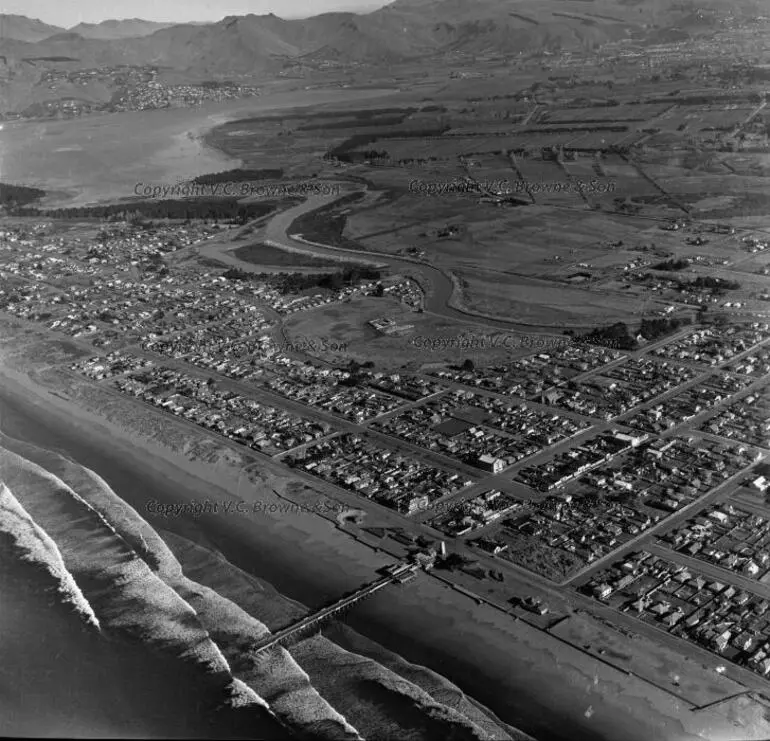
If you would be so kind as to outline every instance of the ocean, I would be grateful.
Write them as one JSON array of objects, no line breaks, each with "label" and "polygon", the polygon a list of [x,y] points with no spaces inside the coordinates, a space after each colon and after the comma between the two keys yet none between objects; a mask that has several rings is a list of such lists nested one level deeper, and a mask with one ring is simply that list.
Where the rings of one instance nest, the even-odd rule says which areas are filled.
[{"label": "ocean", "polygon": [[[541,741],[708,741],[719,736],[727,741],[750,736],[737,735],[731,719],[717,710],[695,714],[678,699],[507,616],[463,599],[427,575],[402,587],[390,587],[360,603],[345,615],[344,623],[330,625],[323,636],[315,636],[290,647],[292,657],[311,681],[310,686],[362,725],[369,724],[365,738],[445,738],[447,728],[437,724],[449,708],[486,726],[507,729],[496,738],[515,737],[518,727]],[[142,454],[125,443],[66,415],[61,408],[49,408],[0,383],[0,429],[9,436],[54,451],[102,476],[107,485],[165,538],[157,547],[170,550],[193,581],[237,606],[273,631],[292,621],[307,608],[314,609],[372,580],[382,558],[367,549],[348,546],[346,536],[296,517],[273,522],[234,517],[160,518],[146,511],[147,500],[174,502],[218,493],[201,479]],[[225,630],[217,643],[236,666],[243,653],[227,651],[240,642]],[[155,542],[157,533],[148,528],[144,539]],[[245,676],[261,677],[247,666]],[[242,614],[243,630],[252,632]]]},{"label": "ocean", "polygon": [[[280,592],[292,590],[306,605],[329,600],[329,585],[308,589],[308,582],[279,562],[266,557],[271,549],[241,551],[210,525],[174,518],[163,543],[152,529],[122,503],[143,504],[149,497],[166,500],[173,482],[147,470],[136,470],[114,451],[97,447],[44,420],[45,414],[7,398],[0,404],[0,422],[4,434],[0,456],[0,476],[35,522],[60,545],[65,564],[73,564],[75,581],[91,585],[96,613],[112,616],[108,627],[122,637],[129,623],[129,637],[138,636],[138,656],[148,647],[174,655],[190,650],[168,642],[191,628],[186,620],[166,625],[167,604],[153,619],[153,601],[166,605],[169,582],[179,596],[190,603],[236,676],[268,703],[284,726],[323,738],[354,738],[359,731],[366,737],[456,738],[518,738],[516,733],[435,673],[410,663],[343,625],[329,626],[334,642],[320,634],[299,640],[288,653],[280,650],[254,656],[243,649],[265,631],[296,620],[306,609]],[[50,470],[105,516],[123,541],[111,539],[81,515],[76,500],[71,512],[56,485],[44,477]],[[158,560],[164,585],[150,573],[142,574],[137,588],[134,570],[120,571],[126,560],[124,541],[145,544]],[[223,689],[190,677],[196,709],[205,706],[206,687],[218,698]],[[84,650],[83,660],[73,657],[75,674],[82,679],[94,673],[94,652]],[[125,719],[110,731],[108,719],[94,720],[94,707],[84,714],[104,735],[124,735]],[[102,670],[120,684],[123,663],[111,655]],[[155,736],[160,718],[155,701],[150,715],[137,724]],[[196,713],[179,719],[182,735],[190,735]],[[60,728],[82,730],[77,717],[68,717]],[[175,582],[178,572],[177,556],[184,565],[185,580]],[[71,689],[67,705],[79,706],[77,692]],[[105,587],[106,571],[120,587]],[[147,683],[154,696],[160,692],[158,682]],[[154,655],[147,659],[147,672],[154,672]],[[21,439],[38,447],[35,451],[18,443]],[[181,717],[176,697],[168,701]],[[168,735],[169,722],[165,717],[161,732]],[[9,449],[22,456],[8,461]],[[208,666],[214,660],[208,655],[200,660]],[[249,571],[233,566],[240,559]],[[200,646],[200,639],[192,636],[191,645]],[[84,681],[88,695],[95,687]],[[120,500],[103,483],[121,494]],[[152,524],[168,526],[168,519]],[[34,685],[32,673],[24,680]],[[85,588],[85,604],[91,598]]]}]

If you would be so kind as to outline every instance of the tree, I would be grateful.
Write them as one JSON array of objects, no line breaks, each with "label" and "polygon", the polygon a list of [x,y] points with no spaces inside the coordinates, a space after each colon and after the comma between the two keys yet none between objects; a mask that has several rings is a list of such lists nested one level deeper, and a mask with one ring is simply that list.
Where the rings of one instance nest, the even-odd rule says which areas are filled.
[{"label": "tree", "polygon": [[475,367],[474,363],[470,358],[466,358],[463,363],[461,367],[462,370],[467,371],[473,371]]}]

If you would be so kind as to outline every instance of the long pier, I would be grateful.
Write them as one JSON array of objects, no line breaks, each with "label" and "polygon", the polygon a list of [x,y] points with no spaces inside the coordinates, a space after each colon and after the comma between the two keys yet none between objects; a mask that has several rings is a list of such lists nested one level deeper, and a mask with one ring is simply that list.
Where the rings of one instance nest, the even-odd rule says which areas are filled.
[{"label": "long pier", "polygon": [[275,633],[267,635],[249,648],[254,652],[260,652],[278,645],[292,636],[302,632],[322,622],[337,613],[350,607],[356,603],[395,582],[402,582],[412,578],[419,568],[416,564],[402,563],[389,567],[387,574],[378,580],[360,588],[353,593],[303,618],[297,622]]}]

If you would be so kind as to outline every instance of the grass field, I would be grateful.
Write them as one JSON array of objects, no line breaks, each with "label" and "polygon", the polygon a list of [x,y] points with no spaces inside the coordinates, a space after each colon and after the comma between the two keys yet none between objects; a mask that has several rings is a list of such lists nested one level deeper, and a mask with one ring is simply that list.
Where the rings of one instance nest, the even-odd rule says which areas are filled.
[{"label": "grass field", "polygon": [[[763,151],[718,151],[713,144],[721,132],[708,131],[699,139],[700,128],[728,129],[747,120],[752,104],[721,100],[694,104],[687,94],[674,83],[626,82],[616,75],[612,92],[600,79],[599,69],[588,64],[581,74],[596,77],[573,88],[545,70],[517,70],[514,90],[507,74],[491,65],[482,79],[448,79],[430,72],[425,78],[407,74],[399,92],[363,101],[358,91],[312,91],[315,107],[296,108],[306,96],[298,91],[282,94],[285,108],[269,110],[269,99],[237,105],[245,115],[236,120],[233,105],[217,118],[209,110],[136,115],[149,126],[138,126],[158,161],[157,178],[177,165],[185,147],[201,147],[201,141],[183,136],[192,129],[200,133],[204,122],[221,122],[204,139],[225,154],[204,148],[216,161],[202,163],[202,172],[241,168],[280,169],[286,178],[331,178],[366,183],[367,194],[305,216],[291,230],[319,243],[399,254],[410,250],[461,280],[465,307],[495,315],[566,324],[570,313],[582,322],[603,321],[609,311],[628,319],[643,307],[636,289],[625,289],[622,270],[639,256],[632,248],[653,243],[666,254],[693,254],[680,240],[658,230],[658,223],[680,217],[755,219],[759,228],[768,228],[770,208],[766,185],[770,154]],[[562,192],[537,191],[531,205],[483,203],[478,194],[454,193],[428,196],[409,190],[413,180],[449,183],[468,174],[480,182],[508,181],[515,194],[521,178],[531,185],[562,183]],[[273,270],[310,270],[331,267],[331,262],[243,242],[236,255]],[[119,171],[122,182],[120,126],[95,119],[80,124],[100,153],[112,146],[117,156],[110,173],[95,177],[94,192]],[[73,122],[50,122],[36,139],[55,143],[60,165],[83,155],[82,134]],[[390,159],[375,166],[363,160],[337,161],[327,156],[344,142],[351,152],[385,151]],[[608,295],[604,313],[593,290],[602,272],[618,292]],[[735,259],[735,247],[694,250],[711,258]],[[612,184],[609,192],[575,192],[574,182]],[[163,124],[160,138],[171,138],[174,147],[161,148],[148,124],[156,119]],[[519,94],[535,81],[542,84],[536,100]],[[72,181],[53,177],[52,184],[65,190]],[[339,72],[339,80],[363,79],[363,75]],[[587,272],[590,278],[578,286],[574,275]],[[609,249],[606,242],[623,242],[623,249]],[[527,282],[532,279],[546,279],[537,289]],[[623,144],[623,155],[607,148]],[[450,225],[463,227],[455,233],[446,232]],[[552,151],[555,145],[566,145],[566,151]],[[611,96],[619,105],[605,105]],[[697,92],[706,101],[708,91]]]},{"label": "grass field", "polygon": [[[325,338],[328,344],[344,345],[346,350],[341,364],[354,360],[360,364],[371,360],[378,369],[395,371],[407,367],[415,369],[430,363],[460,363],[468,356],[479,362],[495,363],[528,354],[531,350],[519,347],[513,340],[505,347],[490,348],[486,341],[484,349],[462,351],[456,348],[435,346],[425,341],[434,338],[452,338],[460,336],[485,336],[489,330],[472,322],[460,322],[426,314],[415,313],[394,299],[365,297],[338,305],[323,307],[310,312],[290,317],[286,323],[286,333],[289,340],[305,337]],[[388,317],[400,325],[413,325],[401,335],[385,336],[366,323],[380,317]],[[340,362],[340,355],[329,355],[325,360]]]},{"label": "grass field", "polygon": [[232,251],[238,259],[257,265],[292,268],[297,267],[311,267],[340,269],[346,266],[338,261],[328,260],[301,253],[291,252],[260,243],[245,245]]},{"label": "grass field", "polygon": [[[367,135],[352,151],[374,150],[387,153],[389,166],[346,163],[338,174],[366,179],[371,194],[381,190],[387,197],[331,209],[306,218],[298,231],[311,231],[316,241],[395,254],[411,249],[419,251],[430,262],[455,274],[462,285],[461,303],[470,310],[537,323],[605,323],[613,317],[630,322],[653,303],[623,279],[623,267],[639,263],[641,244],[666,255],[688,253],[680,238],[671,240],[655,224],[683,216],[688,208],[697,217],[724,218],[728,213],[749,216],[770,212],[770,199],[762,192],[764,168],[770,169],[762,156],[704,152],[691,142],[694,124],[722,128],[741,122],[751,106],[631,102],[616,90],[620,105],[563,106],[547,98],[533,118],[531,102],[474,95],[469,81],[451,81],[440,97],[442,110],[421,112],[403,92],[397,101],[403,115],[390,109],[364,115],[351,106],[338,108],[336,119],[326,110],[324,120],[334,125],[325,139],[314,123],[269,121],[260,136],[260,153],[273,146],[302,153],[323,145],[327,152],[344,139],[354,145],[356,135]],[[494,206],[475,194],[455,193],[428,196],[409,190],[413,180],[447,183],[469,175],[481,182],[507,181],[515,193],[521,180],[541,186],[531,205]],[[584,151],[556,160],[541,150],[561,144]],[[620,144],[631,147],[627,158],[607,150],[599,157],[594,150]],[[414,132],[444,124],[447,128],[445,135],[414,136]],[[599,297],[592,288],[601,280],[612,292]],[[258,134],[251,123],[252,136],[235,137],[243,148]],[[542,184],[562,183],[561,192],[546,192]],[[576,193],[575,182],[599,185]],[[377,122],[390,133],[378,139]],[[594,95],[590,87],[580,91],[587,101]],[[243,122],[231,125],[235,133],[243,134]],[[651,85],[646,94],[654,97],[662,91]],[[496,84],[478,80],[479,91]],[[450,225],[462,226],[457,233],[446,233]],[[575,275],[586,274],[585,282],[578,284]],[[596,100],[607,93],[597,86]],[[524,151],[513,159],[510,150]],[[623,250],[608,244],[623,243]]]}]

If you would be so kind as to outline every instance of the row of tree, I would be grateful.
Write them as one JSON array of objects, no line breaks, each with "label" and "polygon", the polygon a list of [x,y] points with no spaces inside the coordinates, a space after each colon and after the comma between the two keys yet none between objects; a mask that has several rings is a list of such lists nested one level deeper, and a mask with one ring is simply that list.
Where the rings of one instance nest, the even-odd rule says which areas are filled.
[{"label": "row of tree", "polygon": [[45,191],[31,187],[0,183],[0,207],[5,207],[10,210],[33,202],[45,196]]},{"label": "row of tree", "polygon": [[275,180],[283,177],[284,172],[281,168],[253,169],[236,168],[219,172],[202,175],[195,178],[192,182],[199,184],[204,184],[209,185],[228,182],[247,182],[263,180]]},{"label": "row of tree", "polygon": [[343,287],[363,281],[379,280],[382,276],[381,271],[364,266],[352,265],[337,271],[326,273],[305,274],[299,273],[252,273],[236,268],[230,269],[223,273],[224,277],[230,280],[250,280],[266,283],[278,290],[283,294],[295,294],[307,289],[322,288],[332,290],[339,290]]},{"label": "row of tree", "polygon": [[[622,350],[633,350],[637,348],[639,343],[626,324],[621,321],[607,326],[597,328],[581,335],[575,335],[572,330],[568,330],[564,333],[573,337],[573,341],[609,347]],[[642,318],[637,334],[647,341],[653,341],[673,333],[682,327],[690,325],[692,321],[690,317],[656,317],[656,318]]]},{"label": "row of tree", "polygon": [[137,218],[156,219],[223,221],[241,225],[248,221],[265,215],[271,211],[274,206],[265,202],[258,202],[242,204],[235,198],[217,199],[151,200],[128,203],[53,209],[15,208],[14,215],[46,218],[69,219],[80,219],[93,218],[112,221],[131,221]]}]

